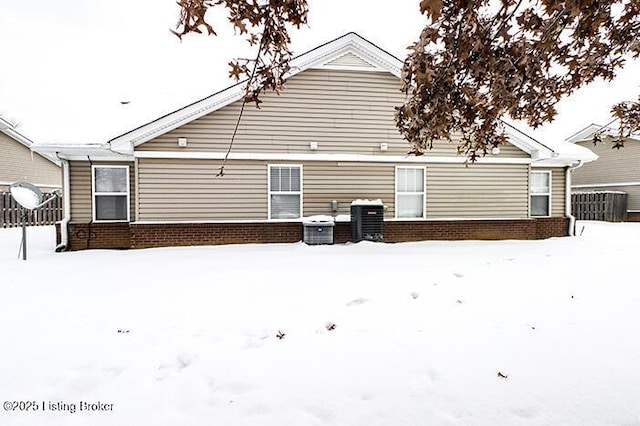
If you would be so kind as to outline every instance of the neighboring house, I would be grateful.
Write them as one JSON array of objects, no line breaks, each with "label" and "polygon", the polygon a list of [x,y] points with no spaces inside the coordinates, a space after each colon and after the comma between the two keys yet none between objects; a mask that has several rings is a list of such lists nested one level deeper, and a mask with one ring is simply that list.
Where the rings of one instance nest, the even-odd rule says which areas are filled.
[{"label": "neighboring house", "polygon": [[30,147],[34,143],[16,130],[13,125],[0,117],[0,192],[8,191],[8,186],[15,182],[23,181],[32,183],[39,187],[44,193],[53,189],[61,188],[62,178],[60,165],[48,155],[32,152]]},{"label": "neighboring house", "polygon": [[[569,235],[572,223],[567,199],[570,167],[591,158],[590,151],[568,153],[544,145],[509,127],[510,143],[465,168],[465,157],[457,155],[455,143],[438,143],[422,156],[408,156],[409,146],[402,138],[394,124],[394,107],[405,101],[400,89],[401,61],[352,32],[295,58],[292,73],[281,94],[265,93],[261,109],[246,107],[223,177],[216,177],[239,114],[244,85],[235,85],[102,144],[70,145],[40,145],[35,149],[62,157],[66,185],[70,194],[62,229],[62,244],[68,249],[149,247],[175,245],[299,241],[302,236],[301,217],[319,214],[349,215],[351,202],[356,199],[381,199],[385,206],[384,241],[392,242],[431,239],[529,239]],[[349,223],[336,223],[335,232],[336,242],[349,240]]]},{"label": "neighboring house", "polygon": [[[619,191],[627,193],[627,206],[628,210],[627,221],[640,221],[640,135],[633,135],[624,141],[624,147],[619,149],[612,148],[613,144],[609,136],[615,136],[615,129],[611,129],[595,124],[591,124],[567,139],[567,142],[590,149],[599,157],[597,161],[585,164],[573,172],[572,189],[575,192],[606,191]],[[593,137],[599,131],[602,135],[602,142],[593,143]]]}]

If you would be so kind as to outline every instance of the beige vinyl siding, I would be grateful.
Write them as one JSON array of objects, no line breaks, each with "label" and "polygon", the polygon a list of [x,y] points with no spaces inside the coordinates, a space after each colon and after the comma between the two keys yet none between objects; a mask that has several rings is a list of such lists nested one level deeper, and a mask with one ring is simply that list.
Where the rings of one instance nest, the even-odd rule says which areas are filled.
[{"label": "beige vinyl siding", "polygon": [[358,198],[381,198],[392,207],[394,192],[394,165],[354,163],[319,162],[299,163],[294,162],[230,161],[225,167],[225,176],[215,177],[220,162],[204,160],[182,160],[138,159],[139,183],[139,221],[195,221],[218,220],[266,220],[268,216],[267,168],[269,164],[294,164],[303,166],[303,215],[331,214],[331,200],[338,200],[339,214],[349,214],[351,201]]},{"label": "beige vinyl siding", "polygon": [[[87,223],[92,221],[92,185],[91,181],[92,177],[91,166],[90,162],[78,161],[69,161],[69,167],[70,189],[71,222],[76,223]],[[135,172],[134,163],[110,162],[95,162],[94,160],[93,165],[128,165],[130,176],[130,220],[134,221],[135,179]]]},{"label": "beige vinyl siding", "polygon": [[138,159],[138,221],[196,221],[219,220],[265,220],[267,216],[267,163],[249,161],[243,162],[230,161],[225,167],[223,177],[216,177],[221,161],[197,160]]},{"label": "beige vinyl siding", "polygon": [[586,164],[572,172],[572,185],[582,185],[606,183],[635,182],[640,182],[640,142],[631,140],[626,140],[624,148],[618,149],[612,149],[612,142],[599,143],[595,145],[591,142],[581,142],[580,145],[589,149],[599,156],[597,160]]},{"label": "beige vinyl siding", "polygon": [[[410,149],[397,130],[394,120],[394,107],[403,103],[405,97],[400,91],[400,80],[391,74],[383,72],[311,69],[290,78],[281,94],[266,93],[262,96],[263,102],[260,109],[248,104],[244,112],[233,147],[234,153],[277,153],[391,155],[405,155]],[[222,152],[226,152],[241,106],[239,101],[193,121],[137,147],[137,151]],[[440,142],[426,155],[433,156],[456,156],[456,143]],[[502,148],[498,158],[511,157],[528,158],[528,154],[509,144]],[[187,148],[179,148],[176,141],[181,137],[188,138]],[[313,151],[309,149],[309,142],[318,142],[318,149]],[[388,151],[380,151],[380,143],[388,143]]]},{"label": "beige vinyl siding", "polygon": [[352,53],[347,53],[325,64],[325,65],[330,66],[334,66],[353,67],[369,69],[374,69],[375,67],[367,61]]},{"label": "beige vinyl siding", "polygon": [[91,178],[91,168],[89,162],[70,161],[69,166],[70,194],[71,218],[71,222],[80,223],[87,223],[91,221],[92,217],[92,206],[91,193],[92,189]]},{"label": "beige vinyl siding", "polygon": [[427,219],[446,218],[524,218],[528,217],[528,191],[529,165],[494,165],[476,164],[466,167],[455,164],[435,164],[427,166],[426,176],[427,182],[427,200],[426,215]]},{"label": "beige vinyl siding", "polygon": [[384,214],[388,217],[393,217],[394,206],[395,174],[395,166],[391,164],[382,164],[343,162],[318,162],[304,164],[304,215],[324,214],[331,215],[331,201],[335,199],[338,203],[338,214],[349,214],[351,202],[356,199],[381,199],[388,209]]},{"label": "beige vinyl siding", "polygon": [[[268,164],[298,164],[303,166],[303,215],[331,214],[331,200],[337,200],[340,214],[349,214],[351,201],[358,198],[381,199],[387,208],[385,218],[395,218],[395,167],[406,164],[335,162],[291,162],[231,161],[226,164],[224,178],[215,178],[220,161],[172,159],[138,159],[139,203],[139,221],[215,221],[266,220],[268,204],[267,171]],[[500,165],[478,164],[466,168],[460,164],[430,164],[426,166],[427,180],[427,218],[528,218],[528,165]]]},{"label": "beige vinyl siding", "polygon": [[10,183],[21,181],[29,182],[37,185],[41,185],[43,190],[47,190],[61,187],[61,168],[52,162],[33,152],[30,149],[19,142],[0,132],[0,189],[7,188]]},{"label": "beige vinyl siding", "polygon": [[566,187],[565,182],[565,168],[552,168],[551,185],[552,185],[551,206],[551,216],[558,217],[565,216],[565,191]]},{"label": "beige vinyl siding", "polygon": [[601,187],[588,187],[576,189],[573,189],[573,193],[588,192],[605,192],[609,191],[622,192],[627,193],[627,210],[632,211],[640,211],[640,185],[635,185],[631,186],[623,186]]}]

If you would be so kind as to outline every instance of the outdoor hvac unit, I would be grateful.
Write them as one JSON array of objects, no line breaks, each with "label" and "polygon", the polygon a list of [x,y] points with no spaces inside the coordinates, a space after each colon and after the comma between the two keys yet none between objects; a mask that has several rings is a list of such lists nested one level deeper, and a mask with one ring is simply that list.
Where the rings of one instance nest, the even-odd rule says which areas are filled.
[{"label": "outdoor hvac unit", "polygon": [[313,216],[303,219],[303,226],[304,230],[303,235],[303,240],[306,244],[311,245],[334,244],[334,221],[332,217],[328,216]]},{"label": "outdoor hvac unit", "polygon": [[369,200],[356,200],[351,205],[351,237],[353,242],[358,242],[363,240],[374,241],[383,241],[384,206],[380,200],[371,201]]}]

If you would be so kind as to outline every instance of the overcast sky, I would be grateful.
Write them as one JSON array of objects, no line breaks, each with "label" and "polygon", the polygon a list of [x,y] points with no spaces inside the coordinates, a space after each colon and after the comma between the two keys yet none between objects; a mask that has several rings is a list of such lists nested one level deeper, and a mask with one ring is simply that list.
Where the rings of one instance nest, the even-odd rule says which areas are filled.
[{"label": "overcast sky", "polygon": [[[219,37],[191,36],[181,42],[168,31],[176,25],[178,10],[174,0],[34,0],[24,1],[0,0],[0,114],[19,123],[21,132],[37,142],[101,142],[230,85],[227,62],[237,56],[248,57],[253,55],[242,38],[235,37],[224,15],[217,16]],[[404,60],[406,46],[416,39],[425,20],[418,12],[418,0],[310,0],[309,26],[292,33],[294,53],[299,54],[346,33],[353,31]],[[609,107],[617,101],[635,99],[640,91],[640,62],[629,63],[614,83],[599,82],[578,92],[559,105],[560,112],[555,121],[532,134],[543,142],[560,141],[592,122],[603,124],[609,121]],[[131,101],[124,107],[120,101]]]}]

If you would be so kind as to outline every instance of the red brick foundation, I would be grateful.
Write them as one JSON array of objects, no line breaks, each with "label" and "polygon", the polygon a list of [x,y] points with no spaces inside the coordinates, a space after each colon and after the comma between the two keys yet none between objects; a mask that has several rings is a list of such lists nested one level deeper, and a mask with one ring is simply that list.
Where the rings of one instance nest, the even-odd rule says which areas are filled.
[{"label": "red brick foundation", "polygon": [[568,236],[569,219],[565,218],[535,218],[536,226],[536,230],[535,239],[544,239],[554,237]]},{"label": "red brick foundation", "polygon": [[568,235],[568,218],[537,218],[535,219],[509,220],[473,220],[413,222],[407,221],[389,221],[384,223],[384,242],[399,242],[433,240],[492,240],[515,239],[523,240],[538,239]]},{"label": "red brick foundation", "polygon": [[302,240],[303,231],[301,223],[214,223],[172,224],[131,224],[131,248],[142,248],[172,246],[210,245],[249,243],[288,243]]},{"label": "red brick foundation", "polygon": [[74,224],[72,223],[68,225],[68,239],[67,250],[102,249],[126,249],[131,248],[131,232],[129,223],[111,223],[89,224]]},{"label": "red brick foundation", "polygon": [[[106,224],[69,224],[69,250],[98,249],[110,248],[115,249],[179,246],[231,244],[248,243],[288,243],[301,241],[303,237],[303,228],[300,222],[284,223],[209,223],[163,224],[120,223]],[[541,239],[568,235],[568,218],[538,218],[534,219],[502,220],[404,221],[384,221],[384,241],[392,243],[399,242],[431,240],[486,240],[519,239],[524,240]],[[351,230],[349,222],[338,222],[334,228],[334,243],[344,243],[351,240]]]}]

